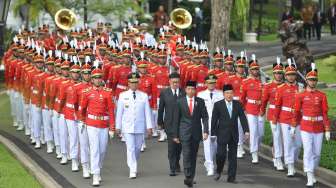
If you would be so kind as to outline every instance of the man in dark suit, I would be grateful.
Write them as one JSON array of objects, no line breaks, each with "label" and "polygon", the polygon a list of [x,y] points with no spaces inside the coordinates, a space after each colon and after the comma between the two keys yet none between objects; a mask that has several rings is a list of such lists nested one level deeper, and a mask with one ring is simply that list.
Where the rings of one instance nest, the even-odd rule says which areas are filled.
[{"label": "man in dark suit", "polygon": [[185,96],[185,92],[180,88],[180,75],[177,73],[173,73],[169,75],[169,81],[170,87],[167,88],[161,91],[160,96],[158,112],[158,117],[157,122],[160,127],[165,129],[167,135],[168,147],[168,156],[170,168],[170,176],[176,176],[176,172],[181,172],[180,166],[179,162],[182,149],[181,144],[174,142],[173,138],[173,130],[174,112],[176,109],[176,103],[178,99]]},{"label": "man in dark suit", "polygon": [[214,105],[211,122],[211,136],[217,136],[217,150],[216,159],[217,167],[216,174],[214,179],[217,181],[219,180],[223,169],[227,153],[228,153],[228,159],[229,163],[228,168],[228,177],[227,181],[231,183],[235,182],[236,173],[237,165],[237,147],[239,138],[238,133],[238,119],[239,117],[246,139],[249,137],[249,131],[247,119],[244,112],[243,108],[238,100],[233,100],[233,88],[230,84],[228,85],[224,85],[223,89],[224,99],[217,102]]},{"label": "man in dark suit", "polygon": [[[194,183],[197,155],[199,144],[202,139],[205,140],[208,138],[208,115],[205,104],[204,100],[196,96],[196,82],[192,81],[188,81],[185,89],[186,93],[186,97],[178,98],[174,116],[174,142],[182,144],[183,162],[185,178],[184,183],[187,187],[192,187]],[[202,135],[202,124],[203,123],[204,132]]]},{"label": "man in dark suit", "polygon": [[325,20],[325,16],[323,12],[321,12],[319,7],[318,6],[314,14],[313,19],[314,27],[316,32],[317,40],[320,40],[321,38],[321,29],[323,25]]}]

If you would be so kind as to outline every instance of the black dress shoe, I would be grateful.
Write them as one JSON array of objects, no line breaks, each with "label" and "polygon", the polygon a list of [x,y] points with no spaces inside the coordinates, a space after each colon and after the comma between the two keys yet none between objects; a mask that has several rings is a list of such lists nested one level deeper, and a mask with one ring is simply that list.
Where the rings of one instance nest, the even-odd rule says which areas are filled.
[{"label": "black dress shoe", "polygon": [[220,179],[221,175],[220,173],[216,173],[214,176],[214,180],[217,181]]},{"label": "black dress shoe", "polygon": [[227,182],[231,183],[235,183],[235,177],[228,177]]},{"label": "black dress shoe", "polygon": [[177,175],[175,171],[170,171],[169,177],[170,176],[176,176]]},{"label": "black dress shoe", "polygon": [[193,181],[190,179],[186,179],[185,178],[184,183],[187,187],[193,187]]}]

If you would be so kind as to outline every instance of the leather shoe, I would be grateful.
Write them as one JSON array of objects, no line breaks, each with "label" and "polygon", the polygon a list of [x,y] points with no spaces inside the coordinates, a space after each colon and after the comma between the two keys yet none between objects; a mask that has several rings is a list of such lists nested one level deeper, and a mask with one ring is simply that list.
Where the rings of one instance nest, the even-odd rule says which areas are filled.
[{"label": "leather shoe", "polygon": [[190,179],[186,179],[185,178],[184,183],[187,187],[193,187],[193,181]]},{"label": "leather shoe", "polygon": [[228,177],[227,182],[231,183],[235,183],[235,177]]},{"label": "leather shoe", "polygon": [[217,181],[220,179],[221,175],[220,173],[216,173],[214,176],[214,180]]}]

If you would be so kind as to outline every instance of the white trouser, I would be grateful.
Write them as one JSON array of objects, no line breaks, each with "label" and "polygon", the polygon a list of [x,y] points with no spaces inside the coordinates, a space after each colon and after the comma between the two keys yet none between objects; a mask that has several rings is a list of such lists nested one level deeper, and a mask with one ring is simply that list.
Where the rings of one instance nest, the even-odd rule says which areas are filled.
[{"label": "white trouser", "polygon": [[78,124],[78,134],[79,138],[80,152],[80,159],[82,164],[90,162],[89,161],[89,142],[87,130],[86,125],[85,125],[81,122],[79,123]]},{"label": "white trouser", "polygon": [[53,113],[52,120],[52,127],[53,131],[54,141],[55,146],[60,146],[60,141],[59,126],[59,113],[54,110],[51,112]]},{"label": "white trouser", "polygon": [[153,129],[154,131],[158,129],[157,124],[158,111],[156,110],[152,110],[152,121]]},{"label": "white trouser", "polygon": [[29,127],[31,131],[31,135],[33,136],[34,135],[33,132],[34,132],[33,125],[33,105],[30,101],[29,106]]},{"label": "white trouser", "polygon": [[53,139],[52,125],[51,116],[52,111],[51,111],[48,109],[43,109],[42,112],[43,127],[45,139],[46,142],[52,141]]},{"label": "white trouser", "polygon": [[208,171],[214,169],[214,159],[217,149],[217,144],[216,140],[211,141],[211,137],[210,136],[205,140],[203,142],[204,148],[204,152],[205,160],[204,165]]},{"label": "white trouser", "polygon": [[239,135],[238,145],[243,145],[245,140],[245,136],[241,123],[239,117],[238,120],[238,137]]},{"label": "white trouser", "polygon": [[69,141],[69,146],[70,152],[69,150],[70,158],[73,159],[78,159],[79,149],[78,132],[77,122],[74,120],[70,120],[66,119],[67,129],[68,129]]},{"label": "white trouser", "polygon": [[256,152],[258,152],[260,144],[261,144],[263,136],[264,136],[264,117],[250,114],[246,114],[247,118],[249,127],[250,135],[250,151],[251,153]]},{"label": "white trouser", "polygon": [[291,126],[287,124],[281,123],[280,123],[282,135],[283,136],[282,141],[283,139],[284,153],[284,161],[286,165],[290,164],[294,164],[294,162],[298,160],[298,158],[300,151],[302,141],[301,143],[301,141],[300,126],[297,126],[295,132],[295,137],[293,138],[290,133]]},{"label": "white trouser", "polygon": [[21,105],[21,94],[19,92],[15,91],[14,98],[15,111],[16,115],[15,118],[16,116],[16,120],[18,124],[22,124],[23,122],[23,107]]},{"label": "white trouser", "polygon": [[108,128],[98,128],[91,126],[87,126],[87,131],[89,140],[90,156],[91,174],[98,175],[100,174],[101,169],[103,165],[103,161],[106,153],[108,141]]},{"label": "white trouser", "polygon": [[9,92],[10,103],[11,107],[11,114],[13,118],[14,121],[16,121],[16,114],[15,99],[15,92],[12,88]]},{"label": "white trouser", "polygon": [[28,104],[24,104],[24,115],[23,117],[25,129],[26,131],[30,129],[30,117],[29,119],[30,113],[29,114],[30,110],[30,105]]},{"label": "white trouser", "polygon": [[35,139],[40,139],[41,135],[42,116],[41,108],[37,107],[36,105],[32,105],[31,110],[32,108],[32,122],[33,134],[32,134]]},{"label": "white trouser", "polygon": [[323,133],[312,133],[304,131],[301,131],[301,134],[303,146],[303,152],[304,168],[304,172],[314,172],[314,170],[318,167],[320,160],[320,156],[322,147],[323,137]]},{"label": "white trouser", "polygon": [[65,118],[64,119],[64,114],[60,114],[58,125],[59,127],[59,133],[61,153],[64,154],[68,154],[69,141],[68,136],[68,130]]},{"label": "white trouser", "polygon": [[283,155],[283,149],[281,133],[281,125],[277,123],[275,126],[274,124],[270,122],[272,132],[273,142],[274,158],[281,158]]},{"label": "white trouser", "polygon": [[140,155],[141,146],[143,142],[144,134],[136,134],[124,133],[125,138],[126,142],[127,152],[127,164],[130,170],[130,172],[135,173],[137,173],[137,160],[139,159]]}]

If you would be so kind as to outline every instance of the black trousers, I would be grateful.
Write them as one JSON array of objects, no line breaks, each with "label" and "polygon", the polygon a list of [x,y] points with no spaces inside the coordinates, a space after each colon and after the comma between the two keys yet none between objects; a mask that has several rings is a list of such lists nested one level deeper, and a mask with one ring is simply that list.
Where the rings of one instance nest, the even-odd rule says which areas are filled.
[{"label": "black trousers", "polygon": [[336,18],[330,18],[329,21],[330,26],[331,34],[336,34]]},{"label": "black trousers", "polygon": [[304,33],[304,38],[307,39],[307,34],[308,36],[309,41],[311,38],[311,36],[312,24],[308,23],[304,23],[303,25]]},{"label": "black trousers", "polygon": [[192,139],[188,139],[190,140],[185,140],[181,141],[182,146],[183,160],[184,172],[186,179],[193,180],[195,176],[196,165],[197,157],[198,150],[200,141],[199,141]]},{"label": "black trousers", "polygon": [[[217,173],[222,173],[224,166],[227,155],[228,157],[228,177],[236,178],[237,160],[237,145],[238,143],[231,138],[228,143],[218,143],[217,148],[216,160],[217,166]],[[227,148],[228,146],[228,150],[227,152]]]},{"label": "black trousers", "polygon": [[181,144],[177,144],[177,143],[173,141],[173,137],[171,135],[167,135],[168,147],[168,157],[170,169],[172,171],[176,171],[179,166],[180,168],[180,164],[179,164],[182,148]]},{"label": "black trousers", "polygon": [[319,41],[321,38],[321,32],[322,24],[318,23],[313,26],[315,26],[316,36]]}]

